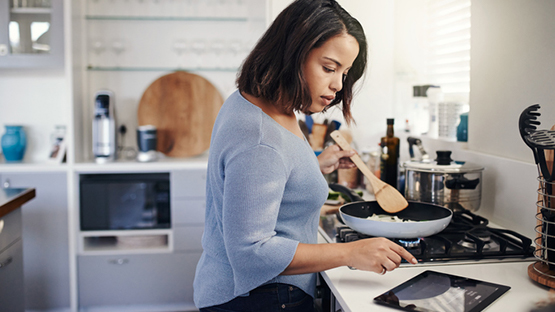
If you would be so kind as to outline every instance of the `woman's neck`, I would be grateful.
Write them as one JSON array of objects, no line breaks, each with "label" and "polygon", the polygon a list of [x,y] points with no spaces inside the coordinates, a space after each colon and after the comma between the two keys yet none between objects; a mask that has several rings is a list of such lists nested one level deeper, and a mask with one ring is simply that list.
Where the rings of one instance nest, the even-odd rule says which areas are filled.
[{"label": "woman's neck", "polygon": [[289,113],[284,112],[282,108],[274,103],[268,101],[262,98],[258,97],[242,92],[241,91],[242,96],[250,102],[261,109],[262,111],[273,119],[279,124],[300,138],[304,140],[304,136],[299,126],[295,115],[293,112]]}]

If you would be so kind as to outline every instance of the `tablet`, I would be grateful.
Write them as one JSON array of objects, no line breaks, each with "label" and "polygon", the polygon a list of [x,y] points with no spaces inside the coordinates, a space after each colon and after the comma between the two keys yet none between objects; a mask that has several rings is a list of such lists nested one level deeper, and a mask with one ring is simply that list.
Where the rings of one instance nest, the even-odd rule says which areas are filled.
[{"label": "tablet", "polygon": [[428,270],[418,275],[374,299],[376,303],[407,311],[438,312],[480,312],[511,288],[508,286],[442,273]]}]

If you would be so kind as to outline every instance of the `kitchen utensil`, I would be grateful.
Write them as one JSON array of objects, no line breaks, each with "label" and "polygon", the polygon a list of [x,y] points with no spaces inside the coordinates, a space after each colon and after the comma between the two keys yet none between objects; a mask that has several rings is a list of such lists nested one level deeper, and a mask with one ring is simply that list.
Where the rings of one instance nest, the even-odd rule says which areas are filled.
[{"label": "kitchen utensil", "polygon": [[413,161],[417,160],[414,153],[413,146],[416,145],[419,151],[421,156],[420,160],[423,161],[430,161],[430,158],[423,146],[422,141],[418,138],[412,137],[408,137],[407,140],[409,147],[409,151],[410,159]]},{"label": "kitchen utensil", "polygon": [[117,157],[117,145],[116,127],[115,104],[115,97],[113,92],[108,90],[101,90],[95,93],[94,113],[94,117],[92,125],[93,146],[92,147],[93,154],[97,163],[104,163],[114,161]]},{"label": "kitchen utensil", "polygon": [[[351,190],[341,185],[332,183],[328,186],[333,190],[346,194],[352,202],[341,206],[339,210],[340,214],[340,220],[353,229],[364,234],[374,236],[381,236],[391,238],[403,238],[408,239],[426,237],[440,232],[448,226],[453,214],[451,210],[441,206],[433,204],[410,201],[407,208],[396,213],[390,213],[381,208],[377,201],[365,201],[359,196]],[[374,214],[396,216],[401,219],[411,220],[416,222],[387,222],[376,220],[366,219]]]},{"label": "kitchen utensil", "polygon": [[[392,186],[382,181],[375,176],[362,160],[358,154],[356,154],[350,157],[351,159],[362,173],[367,177],[371,185],[377,201],[382,208],[384,210],[390,213],[395,213],[405,209],[408,205],[407,199]],[[336,130],[330,135],[341,148],[342,149],[348,151],[352,149],[340,132]]]},{"label": "kitchen utensil", "polygon": [[309,134],[310,133],[312,132],[312,128],[314,123],[313,118],[309,115],[305,115],[305,122],[309,130]]},{"label": "kitchen utensil", "polygon": [[163,76],[155,80],[145,91],[140,101],[138,109],[138,125],[152,125],[156,127],[158,137],[157,150],[170,157],[188,157],[200,154],[209,148],[212,129],[217,115],[223,102],[223,98],[215,87],[206,79],[198,75],[182,71],[178,71]]},{"label": "kitchen utensil", "polygon": [[327,129],[327,125],[322,124],[314,123],[312,127],[312,132],[310,135],[311,141],[310,139],[311,146],[314,151],[320,151],[324,149],[324,144],[326,131]]},{"label": "kitchen utensil", "polygon": [[533,151],[535,162],[541,172],[541,174],[546,181],[550,182],[554,180],[555,176],[547,168],[544,150],[551,149],[555,149],[555,130],[536,130],[541,123],[536,119],[542,115],[537,111],[541,108],[539,104],[528,106],[521,114],[519,120],[519,131],[523,140]]},{"label": "kitchen utensil", "polygon": [[481,203],[482,175],[483,167],[479,165],[468,162],[458,161],[453,161],[450,156],[451,151],[436,151],[437,157],[434,161],[427,160],[406,162],[402,164],[405,180],[405,197],[409,200],[419,201],[441,205],[456,211],[461,210],[477,211]]},{"label": "kitchen utensil", "polygon": [[309,138],[309,131],[307,126],[305,122],[301,120],[298,120],[299,126],[306,140],[310,139]]},{"label": "kitchen utensil", "polygon": [[146,162],[155,161],[158,157],[156,149],[157,145],[157,130],[155,126],[151,125],[146,125],[137,127],[137,142],[139,151],[137,156],[137,160],[141,162]]},{"label": "kitchen utensil", "polygon": [[330,143],[330,140],[333,144],[333,140],[330,135],[334,131],[339,129],[337,127],[336,129],[337,123],[333,121],[327,122],[327,118],[326,121],[323,123],[327,125],[327,129],[325,134],[324,143],[324,147],[326,147],[329,141]]}]

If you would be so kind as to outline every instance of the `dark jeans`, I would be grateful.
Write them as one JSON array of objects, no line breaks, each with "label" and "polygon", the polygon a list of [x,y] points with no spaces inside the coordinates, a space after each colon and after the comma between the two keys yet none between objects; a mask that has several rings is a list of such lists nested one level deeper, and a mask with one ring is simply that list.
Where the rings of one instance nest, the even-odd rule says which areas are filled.
[{"label": "dark jeans", "polygon": [[297,312],[315,312],[313,298],[297,287],[285,284],[277,283],[260,286],[251,291],[248,296],[242,297],[238,297],[226,303],[219,305],[200,309],[200,312],[276,312],[280,311]]}]

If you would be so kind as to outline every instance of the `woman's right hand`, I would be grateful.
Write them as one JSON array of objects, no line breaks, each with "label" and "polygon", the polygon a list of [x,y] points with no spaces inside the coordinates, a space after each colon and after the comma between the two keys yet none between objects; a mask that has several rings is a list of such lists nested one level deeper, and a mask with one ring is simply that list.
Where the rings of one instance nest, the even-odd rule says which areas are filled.
[{"label": "woman's right hand", "polygon": [[416,258],[404,248],[386,238],[381,237],[372,238],[359,240],[353,242],[347,243],[350,249],[347,256],[348,266],[358,269],[375,272],[380,274],[384,274],[388,271],[391,271],[398,267],[403,259],[407,260],[409,263],[416,264],[417,262]]}]

